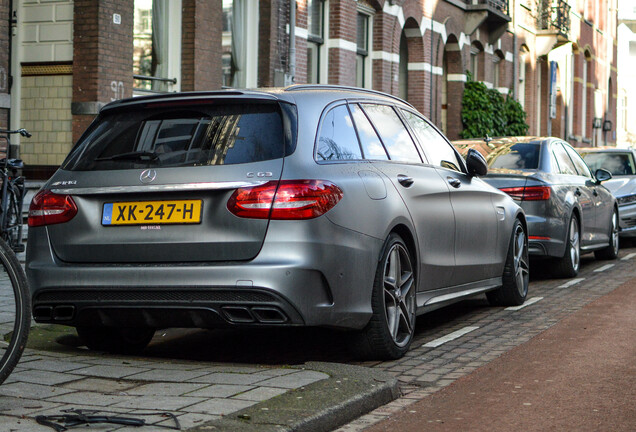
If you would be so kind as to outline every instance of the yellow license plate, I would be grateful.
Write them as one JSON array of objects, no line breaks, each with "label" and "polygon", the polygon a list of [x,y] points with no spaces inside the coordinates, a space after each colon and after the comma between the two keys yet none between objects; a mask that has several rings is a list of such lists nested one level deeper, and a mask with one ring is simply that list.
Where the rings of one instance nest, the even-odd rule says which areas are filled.
[{"label": "yellow license plate", "polygon": [[137,225],[160,224],[192,224],[201,222],[202,204],[202,200],[167,200],[163,201],[145,201],[125,202],[105,203],[103,206],[102,225]]}]

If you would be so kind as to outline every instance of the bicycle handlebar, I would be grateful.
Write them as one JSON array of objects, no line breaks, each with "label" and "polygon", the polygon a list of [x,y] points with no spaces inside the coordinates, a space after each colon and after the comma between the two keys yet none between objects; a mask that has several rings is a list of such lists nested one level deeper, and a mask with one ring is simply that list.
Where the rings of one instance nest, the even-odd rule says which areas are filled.
[{"label": "bicycle handlebar", "polygon": [[21,128],[20,129],[14,130],[6,130],[0,129],[0,133],[9,134],[15,134],[17,133],[24,137],[29,138],[33,135],[26,130],[27,129]]}]

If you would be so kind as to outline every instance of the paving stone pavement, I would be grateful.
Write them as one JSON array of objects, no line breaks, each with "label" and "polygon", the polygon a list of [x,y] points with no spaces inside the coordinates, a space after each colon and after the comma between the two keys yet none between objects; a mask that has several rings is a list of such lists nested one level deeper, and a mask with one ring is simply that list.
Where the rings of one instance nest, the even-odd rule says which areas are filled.
[{"label": "paving stone pavement", "polygon": [[[33,418],[37,415],[61,414],[61,410],[70,408],[96,410],[144,418],[148,423],[170,425],[171,421],[156,412],[166,411],[174,413],[184,430],[243,409],[284,393],[329,378],[325,373],[293,367],[246,366],[183,361],[151,362],[141,359],[92,356],[79,356],[27,349],[15,371],[0,388],[0,430],[4,432],[15,431],[51,432],[51,428],[38,425]],[[106,426],[99,425],[98,431],[140,431],[137,427]]]}]

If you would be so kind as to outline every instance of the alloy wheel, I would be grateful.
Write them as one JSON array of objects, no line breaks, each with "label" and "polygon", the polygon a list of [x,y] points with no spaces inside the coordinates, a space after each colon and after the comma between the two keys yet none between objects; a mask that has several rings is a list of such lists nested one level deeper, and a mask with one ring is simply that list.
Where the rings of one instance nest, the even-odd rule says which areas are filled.
[{"label": "alloy wheel", "polygon": [[515,231],[514,248],[514,272],[516,281],[516,285],[520,295],[524,298],[527,294],[529,279],[529,268],[528,245],[523,227],[520,224]]},{"label": "alloy wheel", "polygon": [[572,217],[570,224],[569,231],[569,250],[572,266],[575,271],[578,271],[580,264],[580,240],[578,222],[576,218]]},{"label": "alloy wheel", "polygon": [[612,222],[611,237],[610,242],[611,240],[611,246],[613,249],[615,255],[618,255],[619,245],[619,235],[618,214],[614,211],[612,218]]},{"label": "alloy wheel", "polygon": [[413,268],[408,251],[400,244],[394,244],[388,254],[384,266],[383,290],[384,294],[385,317],[389,333],[393,341],[397,346],[402,347],[408,344],[412,336],[415,322],[415,292]]}]

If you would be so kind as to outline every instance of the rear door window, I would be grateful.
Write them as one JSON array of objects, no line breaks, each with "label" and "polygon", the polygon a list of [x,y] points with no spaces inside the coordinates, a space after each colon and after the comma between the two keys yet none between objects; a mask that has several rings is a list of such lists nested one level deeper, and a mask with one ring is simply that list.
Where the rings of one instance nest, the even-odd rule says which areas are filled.
[{"label": "rear door window", "polygon": [[364,110],[375,127],[392,161],[408,162],[413,163],[421,163],[422,160],[416,147],[408,131],[398,115],[393,108],[387,105],[361,104]]},{"label": "rear door window", "polygon": [[384,147],[375,129],[360,106],[356,104],[352,104],[350,107],[363,151],[365,159],[376,160],[388,160],[388,156]]},{"label": "rear door window", "polygon": [[554,143],[551,147],[554,155],[558,164],[559,172],[560,174],[573,175],[577,175],[576,169],[570,158],[566,152],[563,146],[559,143]]},{"label": "rear door window", "polygon": [[363,158],[350,113],[346,105],[340,105],[328,111],[322,120],[316,150],[316,161],[358,160]]},{"label": "rear door window", "polygon": [[202,105],[184,109],[180,106],[156,108],[141,106],[135,110],[108,112],[102,115],[75,147],[63,165],[66,170],[109,170],[147,167],[168,167],[241,164],[282,158],[285,153],[285,136],[281,111],[278,104],[244,103],[242,104]]},{"label": "rear door window", "polygon": [[589,168],[578,153],[572,148],[566,144],[562,144],[568,154],[578,173],[578,175],[586,177],[591,179],[592,175]]}]

